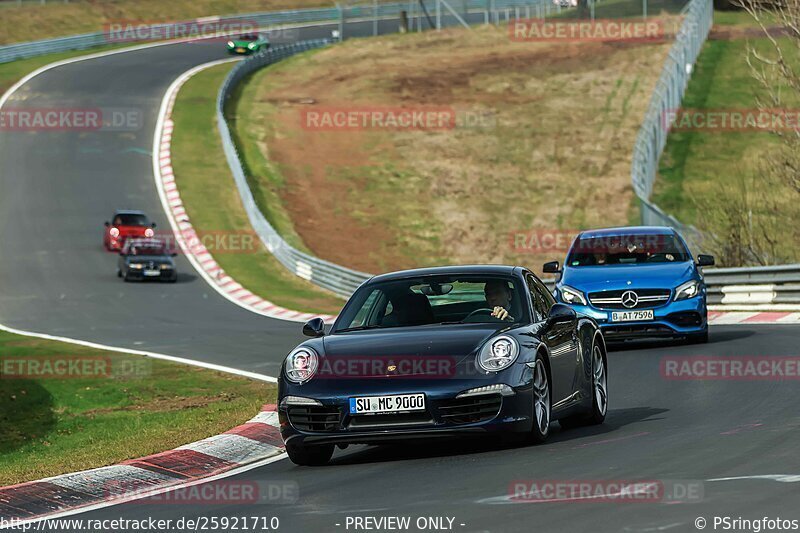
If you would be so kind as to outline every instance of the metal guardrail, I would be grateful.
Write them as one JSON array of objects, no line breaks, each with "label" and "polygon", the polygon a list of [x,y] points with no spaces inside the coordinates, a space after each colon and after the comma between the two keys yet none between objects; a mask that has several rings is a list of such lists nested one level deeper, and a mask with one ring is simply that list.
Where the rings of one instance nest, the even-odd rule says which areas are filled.
[{"label": "metal guardrail", "polygon": [[708,290],[708,303],[726,308],[747,308],[752,306],[796,308],[800,311],[800,264],[752,268],[723,268],[704,271],[704,275]]},{"label": "metal guardrail", "polygon": [[679,108],[690,78],[694,65],[713,23],[713,0],[690,0],[682,12],[683,20],[658,81],[634,146],[631,174],[633,188],[641,203],[642,223],[648,225],[658,225],[674,227],[688,240],[695,250],[701,247],[702,235],[695,227],[683,224],[673,217],[665,213],[649,201],[651,196],[657,173],[658,163],[665,147],[669,130],[668,117]]},{"label": "metal guardrail", "polygon": [[337,265],[298,250],[286,242],[271,225],[258,207],[251,191],[233,139],[224,115],[224,104],[240,81],[253,72],[296,54],[328,45],[331,41],[327,40],[306,41],[295,44],[271,48],[240,63],[230,71],[219,91],[217,101],[217,121],[226,158],[252,227],[270,252],[288,269],[296,275],[346,298],[364,281],[371,275]]}]

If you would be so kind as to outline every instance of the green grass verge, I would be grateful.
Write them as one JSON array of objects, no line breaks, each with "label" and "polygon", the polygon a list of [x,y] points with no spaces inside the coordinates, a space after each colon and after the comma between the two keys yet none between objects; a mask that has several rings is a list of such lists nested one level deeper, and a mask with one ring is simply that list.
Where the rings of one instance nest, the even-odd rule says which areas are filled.
[{"label": "green grass verge", "polygon": [[[20,336],[0,331],[0,485],[7,485],[110,464],[163,451],[223,432],[250,419],[266,403],[275,402],[276,386],[214,371],[126,354],[107,352],[70,344]],[[119,371],[124,360],[135,372],[115,372],[77,378],[57,379],[38,376],[21,377],[17,361],[44,361],[72,357],[99,357],[109,361]]]},{"label": "green grass verge", "polygon": [[[780,218],[796,213],[796,195],[779,183],[768,183],[762,169],[765,157],[778,151],[781,143],[773,134],[761,131],[734,131],[698,129],[671,133],[661,160],[653,198],[657,205],[683,222],[695,224],[708,231],[723,236],[736,237],[730,226],[730,215],[717,211],[734,202],[750,213],[751,221],[747,225],[760,225],[772,248],[775,243],[780,250],[773,260],[791,260],[797,257],[795,232],[780,229]],[[711,40],[706,43],[700,55],[682,105],[683,109],[730,110],[756,109],[756,97],[761,91],[760,85],[752,76],[745,57],[748,40]],[[797,109],[798,97],[786,90],[784,108]],[[749,40],[762,53],[768,53],[768,42],[764,39]],[[767,225],[776,227],[767,230]]]},{"label": "green grass verge", "polygon": [[[659,168],[659,175],[653,198],[656,204],[683,221],[694,223],[698,221],[697,205],[690,197],[716,184],[753,171],[748,165],[742,165],[743,160],[750,161],[760,153],[775,146],[777,140],[768,133],[696,130],[670,134]],[[746,40],[721,41],[707,41],[697,61],[693,75],[682,104],[684,109],[754,109],[758,86],[751,74],[745,60]]]},{"label": "green grass verge", "polygon": [[[173,113],[174,129],[171,149],[174,172],[183,203],[196,231],[237,235],[252,231],[223,152],[215,119],[215,106],[217,91],[232,65],[221,65],[199,73],[187,82],[180,90]],[[289,273],[273,256],[260,246],[255,253],[239,253],[235,250],[212,252],[215,259],[226,272],[250,291],[277,304],[291,309],[309,312],[336,313],[341,309],[342,300]]]}]

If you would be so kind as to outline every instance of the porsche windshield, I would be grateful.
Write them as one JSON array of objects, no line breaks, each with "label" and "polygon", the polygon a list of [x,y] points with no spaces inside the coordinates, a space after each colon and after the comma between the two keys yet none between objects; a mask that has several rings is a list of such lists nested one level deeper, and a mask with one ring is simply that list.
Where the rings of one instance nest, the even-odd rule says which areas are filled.
[{"label": "porsche windshield", "polygon": [[580,238],[573,244],[565,265],[572,267],[635,264],[683,262],[692,259],[688,251],[680,239],[671,234],[643,234],[639,235],[604,235],[586,238]]},{"label": "porsche windshield", "polygon": [[[514,323],[528,320],[525,292],[518,282],[509,277],[489,276],[430,276],[387,281],[364,286],[357,291],[345,308],[334,332],[370,329],[458,323]],[[496,307],[502,307],[509,315],[501,318],[492,314]]]}]

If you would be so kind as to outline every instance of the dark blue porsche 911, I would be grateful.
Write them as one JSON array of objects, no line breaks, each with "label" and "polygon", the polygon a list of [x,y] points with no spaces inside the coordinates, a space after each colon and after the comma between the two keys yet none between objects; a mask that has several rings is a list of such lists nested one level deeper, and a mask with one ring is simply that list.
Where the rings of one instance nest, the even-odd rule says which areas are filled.
[{"label": "dark blue porsche 911", "polygon": [[288,455],[296,465],[322,465],[330,459],[336,445],[371,444],[426,438],[524,433],[537,443],[547,439],[550,422],[557,419],[562,426],[603,423],[608,407],[606,346],[596,321],[577,314],[571,307],[556,302],[541,281],[525,268],[506,266],[463,266],[411,270],[375,276],[363,284],[350,298],[327,335],[321,319],[313,319],[304,325],[303,332],[310,337],[287,356],[279,378],[279,417]]}]

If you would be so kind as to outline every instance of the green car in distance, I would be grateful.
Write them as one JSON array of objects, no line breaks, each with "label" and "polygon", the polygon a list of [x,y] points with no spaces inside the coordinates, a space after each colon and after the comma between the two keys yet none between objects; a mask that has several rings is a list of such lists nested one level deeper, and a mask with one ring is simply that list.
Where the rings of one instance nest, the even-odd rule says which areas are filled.
[{"label": "green car in distance", "polygon": [[265,35],[261,34],[244,34],[235,37],[227,42],[227,48],[229,53],[243,55],[254,53],[264,49],[267,49],[270,45],[269,41]]}]

